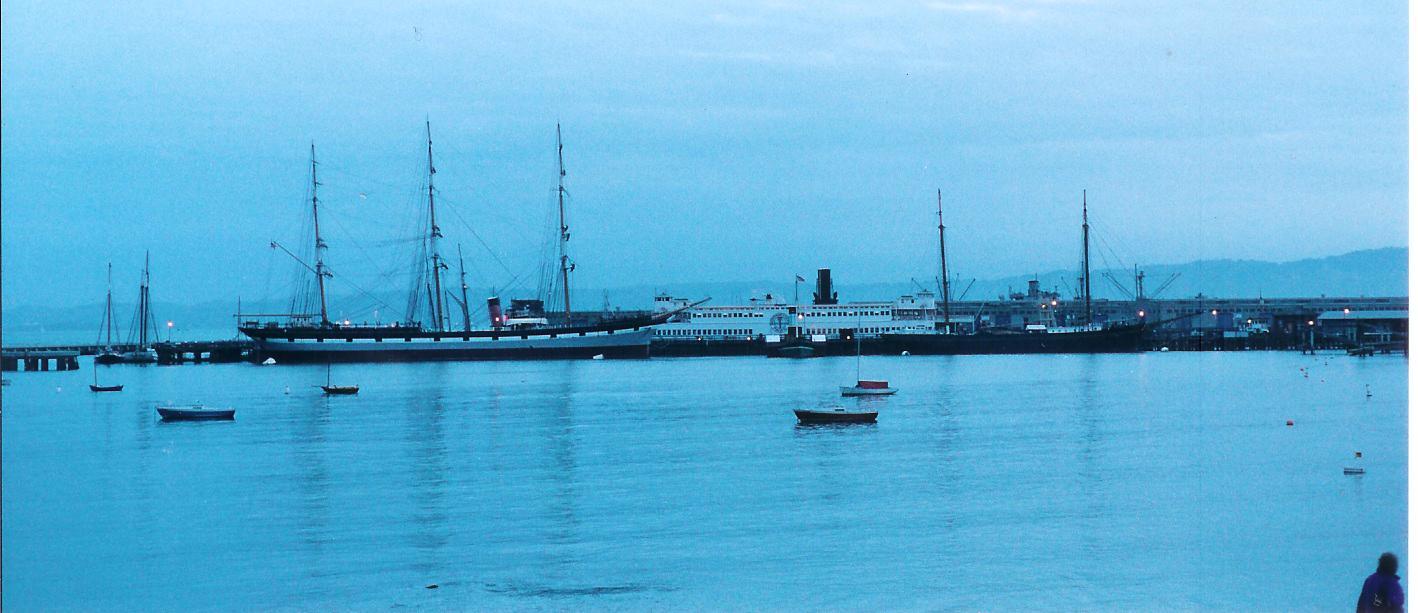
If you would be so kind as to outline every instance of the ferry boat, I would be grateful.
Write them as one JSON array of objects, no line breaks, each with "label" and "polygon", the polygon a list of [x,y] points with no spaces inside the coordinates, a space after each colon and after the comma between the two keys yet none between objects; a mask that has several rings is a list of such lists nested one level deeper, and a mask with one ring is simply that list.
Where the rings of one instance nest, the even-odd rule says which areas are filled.
[{"label": "ferry boat", "polygon": [[810,357],[829,353],[847,355],[852,351],[851,342],[857,339],[875,340],[892,333],[929,332],[935,329],[938,315],[935,294],[927,289],[886,301],[840,302],[832,287],[831,269],[818,269],[817,289],[811,303],[801,304],[771,293],[761,293],[751,297],[746,305],[692,305],[688,299],[662,294],[655,297],[652,313],[659,315],[672,314],[654,328],[656,355],[722,353],[763,354],[785,357]]},{"label": "ferry boat", "polygon": [[[320,232],[317,166],[313,144],[311,148],[311,216],[314,232],[314,265],[310,265],[273,241],[272,248],[281,248],[313,275],[319,296],[319,313],[276,314],[285,320],[239,319],[239,331],[254,340],[256,360],[275,358],[277,363],[403,360],[449,360],[609,358],[648,358],[653,326],[675,316],[683,309],[592,321],[574,321],[570,306],[569,274],[575,267],[566,253],[570,230],[566,222],[561,130],[557,125],[558,188],[558,277],[562,310],[559,314],[544,313],[541,300],[512,301],[529,307],[524,312],[503,314],[499,296],[487,298],[488,328],[474,329],[470,321],[467,281],[460,254],[461,301],[450,292],[446,303],[443,271],[450,268],[438,249],[442,235],[436,215],[431,127],[426,124],[428,139],[426,244],[430,257],[421,264],[419,287],[427,289],[428,323],[413,320],[384,324],[363,324],[330,320],[325,293],[327,279],[334,277],[324,260],[327,246]],[[451,324],[451,306],[455,301],[462,309],[462,328]]]}]

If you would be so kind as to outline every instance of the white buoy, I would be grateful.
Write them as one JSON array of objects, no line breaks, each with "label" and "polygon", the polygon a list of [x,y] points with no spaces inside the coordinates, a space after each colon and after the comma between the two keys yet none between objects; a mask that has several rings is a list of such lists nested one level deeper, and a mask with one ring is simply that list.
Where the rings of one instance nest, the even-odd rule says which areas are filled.
[{"label": "white buoy", "polygon": [[591,359],[596,360],[602,360],[605,358],[604,354],[597,354],[591,357]]},{"label": "white buoy", "polygon": [[1162,352],[1168,352],[1170,351],[1168,347],[1166,346],[1164,346],[1160,348],[1161,353]]},{"label": "white buoy", "polygon": [[290,393],[290,387],[288,386],[286,386],[284,390],[285,395],[289,395]]},{"label": "white buoy", "polygon": [[901,354],[903,356],[907,356],[912,355],[908,352],[910,351],[902,351]]},{"label": "white buoy", "polygon": [[273,358],[269,358],[269,357],[263,361],[261,365],[272,365],[276,364],[276,360]]}]

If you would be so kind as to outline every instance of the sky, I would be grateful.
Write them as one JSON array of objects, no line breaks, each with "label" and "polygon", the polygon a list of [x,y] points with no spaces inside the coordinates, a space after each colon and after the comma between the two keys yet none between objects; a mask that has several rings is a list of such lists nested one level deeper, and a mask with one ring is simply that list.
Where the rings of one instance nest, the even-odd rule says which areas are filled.
[{"label": "sky", "polygon": [[1149,2],[1005,0],[898,2],[296,3],[6,2],[0,24],[0,288],[5,306],[101,302],[109,261],[119,293],[134,294],[145,250],[151,252],[156,300],[263,298],[289,291],[295,263],[269,243],[308,247],[310,144],[316,144],[333,294],[404,288],[425,207],[425,121],[431,123],[444,254],[464,253],[470,285],[495,289],[535,281],[553,230],[556,124],[563,125],[574,289],[646,284],[808,277],[820,266],[857,283],[931,277],[936,269],[936,189],[942,190],[952,271],[984,279],[1076,266],[1083,189],[1097,236],[1122,265],[1228,258],[1280,261],[1407,244],[1407,8],[1403,2]]}]

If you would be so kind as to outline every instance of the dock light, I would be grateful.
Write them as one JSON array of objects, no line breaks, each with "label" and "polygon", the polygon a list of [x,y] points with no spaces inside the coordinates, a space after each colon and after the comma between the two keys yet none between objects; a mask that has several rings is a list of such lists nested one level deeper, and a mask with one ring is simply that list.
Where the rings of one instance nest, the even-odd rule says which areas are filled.
[{"label": "dock light", "polygon": [[1253,323],[1253,320],[1251,319],[1247,319],[1247,324],[1249,324]]},{"label": "dock light", "polygon": [[1218,316],[1219,314],[1218,310],[1216,309],[1212,309],[1211,314],[1214,316]]},{"label": "dock light", "polygon": [[1139,310],[1138,313],[1138,317],[1140,318],[1145,317],[1145,311],[1141,310]]},{"label": "dock light", "polygon": [[1348,308],[1344,308],[1343,311],[1343,313],[1347,315],[1350,314],[1350,309]]},{"label": "dock light", "polygon": [[1053,300],[1049,303],[1053,306],[1057,306],[1058,303],[1057,300]]},{"label": "dock light", "polygon": [[1310,326],[1312,326],[1315,324],[1314,320],[1310,320],[1306,323]]},{"label": "dock light", "polygon": [[349,326],[350,324],[350,320],[344,320],[344,324],[345,326]]}]

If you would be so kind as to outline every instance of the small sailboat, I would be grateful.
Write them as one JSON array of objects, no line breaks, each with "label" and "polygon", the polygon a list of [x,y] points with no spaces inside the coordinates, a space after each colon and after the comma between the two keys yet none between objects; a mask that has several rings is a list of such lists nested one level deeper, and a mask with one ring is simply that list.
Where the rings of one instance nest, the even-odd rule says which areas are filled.
[{"label": "small sailboat", "polygon": [[327,363],[327,384],[320,386],[326,395],[353,395],[358,393],[359,389],[358,385],[343,386],[339,385],[332,385],[330,375],[330,364]]},{"label": "small sailboat", "polygon": [[854,423],[876,423],[879,412],[872,410],[850,410],[844,407],[833,407],[817,409],[795,409],[794,413],[801,424],[831,424]]},{"label": "small sailboat", "polygon": [[163,421],[199,421],[222,420],[234,420],[234,408],[213,408],[198,404],[193,405],[171,406],[158,406],[155,408]]},{"label": "small sailboat", "polygon": [[88,386],[92,392],[121,392],[124,386],[122,384],[114,385],[98,385],[97,368],[94,368],[94,382]]},{"label": "small sailboat", "polygon": [[862,380],[861,375],[861,348],[860,325],[859,321],[858,331],[853,333],[856,338],[857,351],[856,362],[856,386],[840,386],[841,396],[847,397],[866,396],[880,396],[893,394],[898,390],[890,387],[887,381],[871,380]]}]

